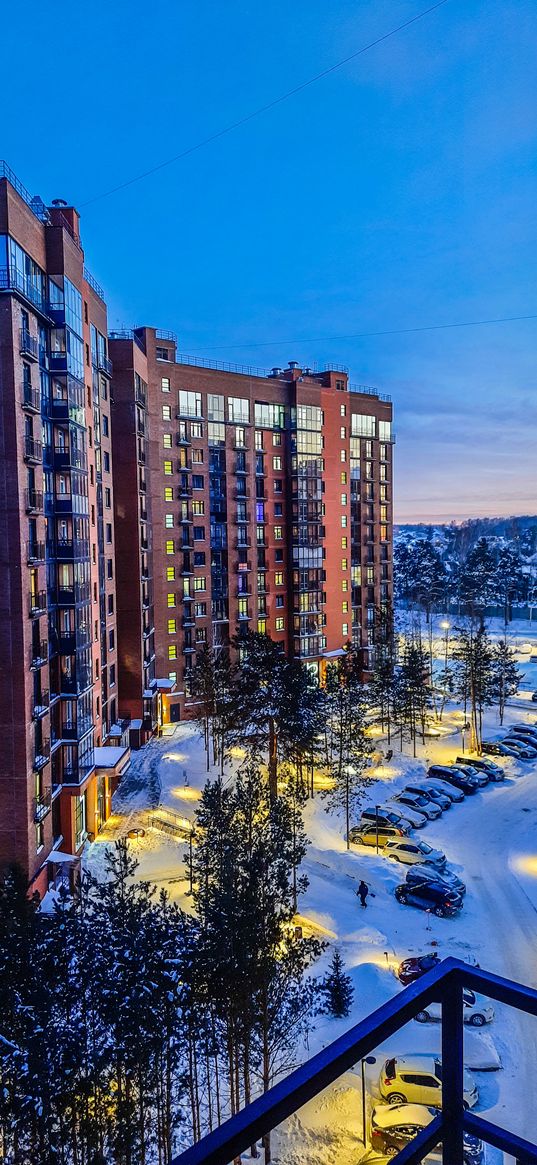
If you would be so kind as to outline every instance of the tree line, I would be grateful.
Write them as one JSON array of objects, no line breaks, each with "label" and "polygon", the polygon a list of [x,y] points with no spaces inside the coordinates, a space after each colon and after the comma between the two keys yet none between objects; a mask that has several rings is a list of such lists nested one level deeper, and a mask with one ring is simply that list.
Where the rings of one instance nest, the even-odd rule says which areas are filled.
[{"label": "tree line", "polygon": [[483,620],[485,612],[492,607],[501,609],[506,624],[511,620],[513,603],[527,601],[532,584],[530,576],[523,569],[523,560],[518,549],[510,545],[497,546],[489,539],[482,537],[465,553],[449,557],[443,556],[431,540],[419,539],[411,544],[400,541],[394,544],[394,574],[396,603],[422,610],[429,620],[432,612],[448,612],[455,609],[458,614]]}]

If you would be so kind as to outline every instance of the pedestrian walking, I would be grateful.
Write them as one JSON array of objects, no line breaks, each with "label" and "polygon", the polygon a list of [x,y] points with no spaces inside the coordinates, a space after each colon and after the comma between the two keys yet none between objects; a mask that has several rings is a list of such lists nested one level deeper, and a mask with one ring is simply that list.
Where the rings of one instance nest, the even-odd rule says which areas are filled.
[{"label": "pedestrian walking", "polygon": [[357,891],[357,895],[360,899],[362,908],[366,908],[367,904],[367,898],[369,893],[369,889],[366,883],[362,880],[361,880]]}]

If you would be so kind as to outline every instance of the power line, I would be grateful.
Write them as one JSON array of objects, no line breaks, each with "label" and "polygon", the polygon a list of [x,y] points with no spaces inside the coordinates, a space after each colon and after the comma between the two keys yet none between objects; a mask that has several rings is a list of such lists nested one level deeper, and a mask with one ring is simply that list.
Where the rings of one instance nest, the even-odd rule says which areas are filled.
[{"label": "power line", "polygon": [[433,325],[426,325],[407,328],[390,329],[368,332],[341,334],[318,337],[304,337],[297,339],[277,339],[269,341],[253,342],[246,340],[239,344],[212,345],[201,348],[190,348],[190,352],[217,350],[225,350],[299,344],[308,344],[332,341],[400,335],[451,329],[476,327],[531,320],[537,319],[536,314],[465,321]]},{"label": "power line", "polygon": [[419,21],[448,2],[448,0],[439,0],[436,3],[322,71],[265,104],[203,139],[172,157],[121,183],[79,204],[81,209],[128,187],[188,156],[244,125],[304,90],[385,41]]}]

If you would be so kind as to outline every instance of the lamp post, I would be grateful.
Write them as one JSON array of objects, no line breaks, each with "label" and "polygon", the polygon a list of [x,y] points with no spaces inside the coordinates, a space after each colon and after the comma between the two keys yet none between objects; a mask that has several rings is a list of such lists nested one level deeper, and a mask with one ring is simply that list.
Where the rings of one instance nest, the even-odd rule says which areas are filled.
[{"label": "lamp post", "polygon": [[189,888],[186,893],[191,896],[193,892],[193,868],[192,864],[193,858],[193,844],[194,830],[192,827],[189,834]]},{"label": "lamp post", "polygon": [[378,856],[379,850],[379,840],[378,833],[379,835],[378,820],[379,807],[377,804],[375,807],[375,813],[376,835],[376,853]]},{"label": "lamp post", "polygon": [[372,1065],[376,1063],[376,1056],[367,1056],[361,1060],[361,1074],[362,1096],[362,1138],[364,1147],[366,1147],[367,1142],[366,1135],[366,1103],[365,1080],[365,1064]]}]

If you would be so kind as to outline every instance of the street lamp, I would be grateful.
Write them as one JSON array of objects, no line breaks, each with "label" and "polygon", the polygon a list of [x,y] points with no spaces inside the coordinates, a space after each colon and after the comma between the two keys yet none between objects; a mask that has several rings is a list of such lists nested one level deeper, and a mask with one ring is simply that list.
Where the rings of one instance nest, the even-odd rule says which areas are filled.
[{"label": "street lamp", "polygon": [[378,856],[379,850],[379,833],[378,820],[379,806],[375,804],[375,811],[376,833],[376,853]]},{"label": "street lamp", "polygon": [[376,1056],[367,1056],[361,1060],[361,1073],[362,1095],[362,1138],[364,1147],[366,1147],[367,1142],[366,1137],[366,1104],[365,1081],[365,1064],[372,1065],[376,1063]]}]

